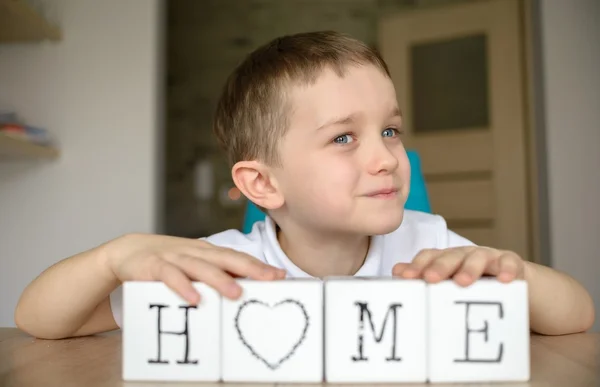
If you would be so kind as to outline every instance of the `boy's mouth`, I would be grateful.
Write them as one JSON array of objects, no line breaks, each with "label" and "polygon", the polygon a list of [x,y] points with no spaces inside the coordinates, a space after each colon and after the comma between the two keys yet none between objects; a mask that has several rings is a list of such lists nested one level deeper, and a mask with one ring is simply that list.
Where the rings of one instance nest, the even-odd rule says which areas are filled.
[{"label": "boy's mouth", "polygon": [[394,188],[386,188],[378,190],[368,193],[366,196],[373,198],[385,199],[392,198],[396,196],[398,192],[398,189]]}]

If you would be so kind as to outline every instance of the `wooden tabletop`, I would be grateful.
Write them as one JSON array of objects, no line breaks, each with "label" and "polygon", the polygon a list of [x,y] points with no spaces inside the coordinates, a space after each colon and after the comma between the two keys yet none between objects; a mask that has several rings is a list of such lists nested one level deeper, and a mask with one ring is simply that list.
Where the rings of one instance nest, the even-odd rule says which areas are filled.
[{"label": "wooden tabletop", "polygon": [[[14,328],[0,328],[0,386],[22,387],[37,386],[53,387],[84,386],[94,387],[107,386],[124,386],[135,387],[158,386],[191,386],[195,383],[163,383],[123,382],[121,378],[121,331],[81,338],[60,340],[47,340],[35,339]],[[499,387],[504,385],[513,387],[528,386],[600,386],[600,333],[586,333],[562,336],[547,336],[531,335],[531,381],[527,383],[493,383]],[[212,385],[207,383],[197,383],[197,385],[207,387]],[[400,387],[410,387],[403,383]],[[477,384],[465,384],[465,386],[473,386]],[[242,384],[247,387],[252,384]],[[452,384],[457,387],[462,384]]]}]

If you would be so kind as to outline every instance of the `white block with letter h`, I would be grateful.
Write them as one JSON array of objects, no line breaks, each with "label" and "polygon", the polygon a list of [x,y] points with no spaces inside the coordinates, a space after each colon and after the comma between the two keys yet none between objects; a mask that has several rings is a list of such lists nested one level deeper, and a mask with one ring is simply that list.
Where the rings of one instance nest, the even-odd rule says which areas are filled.
[{"label": "white block with letter h", "polygon": [[325,380],[330,383],[425,382],[427,377],[426,360],[427,316],[426,283],[418,280],[406,280],[387,278],[333,278],[326,279],[325,286],[326,320],[325,341]]},{"label": "white block with letter h", "polygon": [[220,377],[220,353],[221,349],[220,336],[220,314],[221,298],[215,290],[202,283],[192,283],[201,296],[199,305],[190,305],[162,282],[152,282],[137,281],[123,283],[123,336],[122,342],[123,366],[122,370],[123,380],[130,381],[218,381]]},{"label": "white block with letter h", "polygon": [[494,279],[484,278],[467,287],[462,287],[449,280],[428,285],[429,321],[429,382],[527,381],[530,377],[530,337],[527,282],[520,280],[516,280],[509,283],[502,283]]}]

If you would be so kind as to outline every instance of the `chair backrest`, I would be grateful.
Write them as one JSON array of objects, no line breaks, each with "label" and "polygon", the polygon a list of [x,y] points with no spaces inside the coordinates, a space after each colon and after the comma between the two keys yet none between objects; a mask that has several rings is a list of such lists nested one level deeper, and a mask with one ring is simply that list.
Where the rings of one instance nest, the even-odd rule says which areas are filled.
[{"label": "chair backrest", "polygon": [[[423,175],[421,168],[419,155],[416,151],[408,150],[407,153],[411,168],[411,183],[410,190],[405,207],[407,209],[431,213],[431,208],[429,199]],[[256,221],[264,220],[265,215],[258,207],[248,200],[247,203],[242,231],[245,233],[249,233]]]}]

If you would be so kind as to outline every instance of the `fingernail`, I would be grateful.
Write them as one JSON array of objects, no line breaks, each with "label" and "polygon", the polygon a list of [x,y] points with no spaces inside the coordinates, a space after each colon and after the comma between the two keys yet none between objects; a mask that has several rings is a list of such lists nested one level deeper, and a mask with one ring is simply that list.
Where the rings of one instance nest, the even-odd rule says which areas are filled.
[{"label": "fingernail", "polygon": [[276,268],[272,267],[268,267],[263,270],[263,276],[270,278],[273,277],[277,277],[279,273],[279,270]]},{"label": "fingernail", "polygon": [[466,273],[461,273],[460,276],[466,280],[469,281],[471,281],[473,277],[470,274]]},{"label": "fingernail", "polygon": [[194,291],[189,291],[186,295],[185,299],[186,298],[190,304],[195,305],[196,305],[199,303],[200,299],[200,297],[198,293]]},{"label": "fingernail", "polygon": [[473,282],[472,280],[472,276],[466,273],[461,273],[454,276],[454,281],[458,284],[462,286],[467,286]]},{"label": "fingernail", "polygon": [[264,269],[263,267],[262,274],[263,276],[267,276],[273,273],[274,269],[270,267],[265,267]]},{"label": "fingernail", "polygon": [[230,297],[238,297],[241,292],[241,288],[239,284],[235,282],[228,284],[227,286],[226,291]]},{"label": "fingernail", "polygon": [[425,276],[427,280],[431,282],[435,282],[439,281],[441,277],[440,274],[434,271],[430,270],[425,273],[424,278]]},{"label": "fingernail", "polygon": [[503,272],[498,275],[498,279],[503,282],[508,282],[512,281],[513,277],[511,273]]}]

